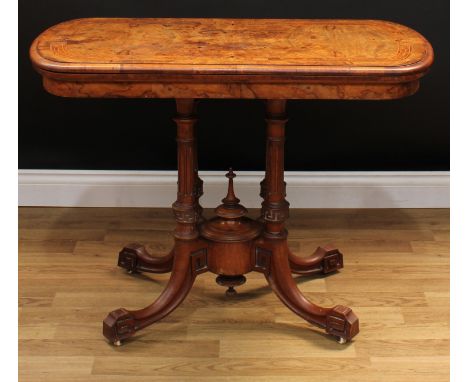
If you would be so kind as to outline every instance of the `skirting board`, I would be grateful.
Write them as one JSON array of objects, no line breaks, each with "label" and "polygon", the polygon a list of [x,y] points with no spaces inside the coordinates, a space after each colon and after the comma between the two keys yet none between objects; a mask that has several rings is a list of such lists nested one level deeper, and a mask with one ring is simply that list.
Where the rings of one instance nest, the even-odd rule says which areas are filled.
[{"label": "skirting board", "polygon": [[[287,185],[287,198],[292,208],[449,208],[449,172],[285,172],[285,178]],[[173,171],[102,171],[80,170],[19,170],[19,206],[111,207],[170,207],[176,197],[177,172]],[[243,205],[252,208],[258,208],[261,204],[259,183],[263,177],[263,172],[245,172],[239,171],[234,181],[236,195],[240,198]],[[214,171],[200,171],[200,176],[204,182],[204,193],[200,203],[205,207],[216,207],[227,192],[227,180],[224,176],[224,172]]]}]

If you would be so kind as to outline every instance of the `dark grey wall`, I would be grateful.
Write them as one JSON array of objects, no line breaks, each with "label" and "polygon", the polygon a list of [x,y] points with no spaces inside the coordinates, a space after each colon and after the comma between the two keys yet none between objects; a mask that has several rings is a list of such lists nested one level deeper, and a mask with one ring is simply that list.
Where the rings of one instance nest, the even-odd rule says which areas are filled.
[{"label": "dark grey wall", "polygon": [[[290,101],[288,108],[290,120],[287,129],[286,170],[449,170],[449,2],[445,0],[398,0],[386,1],[364,0],[330,0],[326,1],[296,0],[238,0],[234,1],[202,0],[151,1],[147,0],[19,0],[19,41],[19,167],[27,169],[176,169],[176,157],[173,122],[174,104],[172,100],[129,100],[65,99],[51,96],[42,89],[40,77],[31,67],[28,56],[28,48],[35,36],[51,25],[69,19],[84,17],[211,17],[286,18],[371,18],[392,20],[416,29],[432,43],[435,51],[435,63],[430,73],[423,79],[420,91],[412,97],[391,101]],[[201,102],[199,110],[199,136],[200,168],[207,170],[224,170],[231,165],[238,170],[263,170],[263,105],[261,101],[210,100]]]}]

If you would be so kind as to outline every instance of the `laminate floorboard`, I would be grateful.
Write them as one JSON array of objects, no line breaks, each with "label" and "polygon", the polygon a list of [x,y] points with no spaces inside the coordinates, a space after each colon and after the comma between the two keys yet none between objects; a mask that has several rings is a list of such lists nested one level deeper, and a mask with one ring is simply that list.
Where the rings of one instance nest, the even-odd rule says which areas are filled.
[{"label": "laminate floorboard", "polygon": [[[121,347],[111,346],[102,335],[102,320],[109,311],[120,307],[141,308],[153,301],[162,290],[170,275],[151,274],[129,275],[116,265],[118,251],[128,242],[141,241],[155,255],[168,253],[172,245],[173,218],[171,209],[105,208],[63,208],[21,207],[19,213],[19,381],[76,382],[217,381],[341,381],[411,381],[449,381],[449,209],[292,209],[288,223],[290,248],[298,255],[307,256],[319,245],[333,243],[343,252],[345,267],[338,273],[324,277],[296,277],[300,290],[315,303],[327,306],[339,304],[351,306],[360,319],[360,332],[351,343],[340,345],[292,313],[276,298],[260,273],[248,273],[246,284],[237,288],[239,294],[231,299],[224,295],[225,289],[216,284],[214,274],[206,273],[198,277],[190,294],[178,309],[161,321],[143,330]],[[252,217],[259,212],[251,209]]]}]

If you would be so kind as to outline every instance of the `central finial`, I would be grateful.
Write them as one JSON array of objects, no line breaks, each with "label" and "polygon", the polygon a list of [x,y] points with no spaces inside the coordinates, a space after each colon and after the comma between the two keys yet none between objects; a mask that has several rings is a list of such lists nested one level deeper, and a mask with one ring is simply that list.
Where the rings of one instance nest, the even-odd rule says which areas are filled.
[{"label": "central finial", "polygon": [[229,167],[229,172],[224,175],[229,179],[228,190],[227,196],[222,200],[223,203],[229,205],[234,205],[239,203],[240,201],[235,195],[234,191],[233,180],[236,176],[236,175],[233,171],[232,167]]},{"label": "central finial", "polygon": [[233,179],[237,176],[230,167],[228,172],[225,176],[229,179],[228,187],[228,191],[226,197],[222,200],[222,204],[218,206],[215,210],[216,215],[223,218],[228,219],[237,219],[243,216],[247,213],[247,209],[240,204],[239,205],[240,200],[235,196],[234,190]]},{"label": "central finial", "polygon": [[[215,210],[216,216],[205,222],[200,226],[200,232],[203,237],[217,242],[228,243],[241,243],[250,240],[259,236],[263,226],[262,224],[245,216],[248,212],[246,208],[240,204],[240,200],[235,196],[234,189],[233,180],[236,176],[231,167],[225,175],[229,179],[227,194],[220,205]],[[229,283],[241,281],[240,280],[229,280]],[[224,278],[222,282],[227,282]],[[232,286],[237,285],[241,284],[232,284]],[[230,289],[229,293],[233,292]]]}]

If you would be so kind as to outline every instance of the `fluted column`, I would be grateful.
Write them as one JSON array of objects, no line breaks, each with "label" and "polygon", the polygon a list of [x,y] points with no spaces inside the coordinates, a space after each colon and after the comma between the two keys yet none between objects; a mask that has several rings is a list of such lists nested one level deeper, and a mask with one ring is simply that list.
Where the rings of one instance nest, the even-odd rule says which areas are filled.
[{"label": "fluted column", "polygon": [[195,109],[194,99],[176,99],[177,111],[177,115],[174,119],[177,125],[178,166],[178,185],[177,200],[172,206],[175,218],[177,224],[174,233],[175,239],[190,240],[196,238],[198,235],[197,223],[200,216],[200,209],[198,205],[198,199],[201,195],[202,191],[201,186],[201,181],[198,181],[196,151],[196,144],[194,131],[194,127],[196,120],[194,115]]},{"label": "fluted column", "polygon": [[264,200],[262,204],[262,217],[265,222],[265,236],[272,238],[284,238],[286,235],[284,224],[289,215],[289,203],[285,200],[286,190],[284,179],[284,155],[285,125],[287,121],[285,110],[286,106],[286,100],[267,100],[267,114],[266,165],[265,178],[262,183],[261,188],[261,194]]}]

